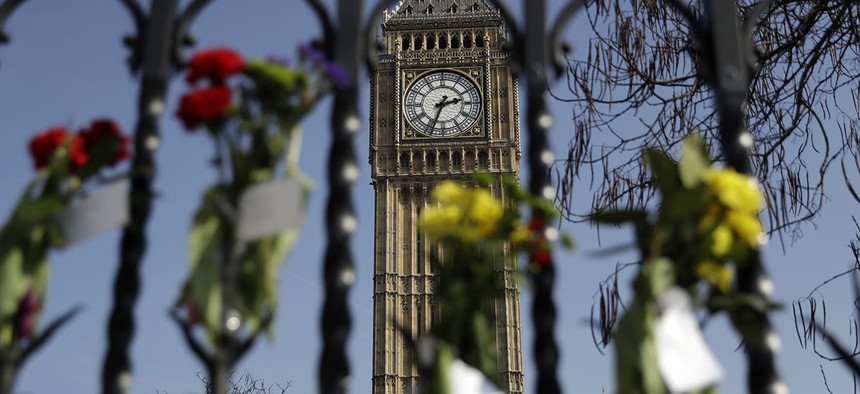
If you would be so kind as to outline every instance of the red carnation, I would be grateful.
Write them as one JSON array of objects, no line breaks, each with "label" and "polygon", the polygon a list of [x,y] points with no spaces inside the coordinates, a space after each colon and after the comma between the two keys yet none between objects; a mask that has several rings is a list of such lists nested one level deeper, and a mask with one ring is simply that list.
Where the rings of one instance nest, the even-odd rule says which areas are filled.
[{"label": "red carnation", "polygon": [[225,86],[216,86],[208,88],[193,90],[182,97],[176,116],[182,120],[187,130],[192,130],[201,122],[213,121],[219,119],[229,109],[232,94],[230,89]]},{"label": "red carnation", "polygon": [[192,56],[188,64],[188,70],[187,81],[192,84],[201,78],[209,78],[214,85],[222,84],[226,78],[243,70],[244,66],[244,60],[239,54],[232,50],[227,48],[216,48],[198,52]]},{"label": "red carnation", "polygon": [[73,171],[83,167],[89,160],[89,150],[85,138],[80,133],[73,136],[69,148],[69,152],[70,166]]},{"label": "red carnation", "polygon": [[46,166],[50,161],[56,149],[64,145],[66,141],[68,134],[67,130],[62,127],[55,127],[37,135],[32,138],[29,144],[29,149],[35,168],[40,169]]},{"label": "red carnation", "polygon": [[116,152],[113,158],[108,164],[113,165],[130,157],[129,146],[130,141],[129,137],[123,135],[119,126],[111,120],[107,119],[96,119],[91,124],[90,128],[82,130],[79,134],[83,142],[85,151],[90,152],[97,143],[105,138],[114,138],[118,140],[118,144]]}]

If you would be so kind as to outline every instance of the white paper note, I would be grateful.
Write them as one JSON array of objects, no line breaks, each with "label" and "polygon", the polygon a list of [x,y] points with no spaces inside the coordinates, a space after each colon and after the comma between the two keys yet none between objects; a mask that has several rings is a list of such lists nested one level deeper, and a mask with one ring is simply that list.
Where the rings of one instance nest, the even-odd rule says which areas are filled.
[{"label": "white paper note", "polygon": [[451,393],[466,394],[504,394],[492,384],[479,370],[465,363],[459,359],[452,360],[449,370],[449,374],[451,381]]},{"label": "white paper note", "polygon": [[94,194],[69,207],[57,216],[58,223],[65,240],[64,248],[87,239],[107,230],[125,225],[129,219],[128,196],[128,180],[122,180],[113,182],[104,186]]},{"label": "white paper note", "polygon": [[658,366],[659,370],[671,392],[687,392],[702,389],[714,384],[722,378],[723,372],[718,362],[705,342],[694,314],[690,299],[686,291],[677,287],[673,287],[668,289],[659,296],[657,302],[661,312],[655,322],[655,338]]},{"label": "white paper note", "polygon": [[263,183],[250,188],[242,195],[239,204],[237,237],[242,240],[249,241],[273,234],[288,228],[297,227],[302,223],[302,187],[299,181],[291,179]]}]

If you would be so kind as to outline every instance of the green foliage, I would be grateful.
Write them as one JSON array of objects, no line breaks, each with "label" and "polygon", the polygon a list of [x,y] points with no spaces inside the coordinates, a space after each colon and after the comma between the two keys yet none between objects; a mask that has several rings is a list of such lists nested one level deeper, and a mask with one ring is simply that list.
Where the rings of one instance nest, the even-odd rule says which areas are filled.
[{"label": "green foliage", "polygon": [[[261,332],[271,333],[271,324],[277,303],[277,272],[298,238],[298,229],[292,228],[254,240],[237,239],[238,204],[244,194],[253,187],[282,178],[298,179],[301,186],[301,208],[305,208],[311,185],[297,168],[301,140],[300,121],[327,91],[329,84],[320,83],[317,70],[291,67],[281,63],[259,59],[249,61],[231,86],[237,94],[231,109],[215,122],[204,122],[216,148],[219,181],[208,189],[195,216],[189,235],[189,258],[191,273],[176,303],[176,308],[186,308],[186,325],[202,323],[212,344],[219,347],[224,333],[225,308],[238,312],[245,331],[251,338]],[[228,290],[236,295],[228,300],[226,295]]]},{"label": "green foliage", "polygon": [[[453,360],[458,359],[483,373],[487,379],[500,386],[497,357],[495,303],[500,294],[498,279],[500,269],[513,269],[518,253],[528,254],[530,264],[549,264],[549,250],[556,240],[548,240],[541,222],[525,227],[520,214],[520,205],[526,205],[545,219],[556,215],[557,211],[549,202],[520,188],[517,178],[481,173],[474,175],[478,188],[463,187],[451,182],[441,183],[431,194],[438,204],[425,209],[419,221],[419,226],[431,240],[441,246],[442,256],[430,255],[439,279],[434,298],[441,314],[428,336],[435,345],[435,360],[424,364],[419,363],[420,375],[426,378],[428,392],[432,394],[450,394],[449,369]],[[499,201],[490,195],[489,188],[501,188],[508,201]],[[561,237],[562,246],[573,247],[573,239],[567,233]],[[481,220],[472,220],[475,215]]]},{"label": "green foliage", "polygon": [[[590,218],[595,222],[616,224],[631,223],[636,225],[642,257],[640,269],[633,283],[634,297],[618,323],[615,333],[618,390],[625,393],[664,394],[667,390],[657,366],[657,356],[654,338],[654,323],[657,316],[656,298],[670,287],[678,287],[687,291],[696,303],[706,305],[710,313],[727,312],[738,330],[748,343],[761,343],[761,327],[755,327],[752,312],[767,312],[776,307],[763,298],[741,293],[732,288],[734,265],[740,263],[749,251],[760,246],[755,231],[761,236],[761,225],[756,217],[762,197],[753,180],[731,170],[718,169],[712,166],[706,149],[697,135],[685,137],[678,162],[660,150],[644,149],[643,154],[662,199],[657,215],[649,215],[643,211],[607,211],[594,213]],[[702,388],[701,393],[715,393],[716,388]]]}]

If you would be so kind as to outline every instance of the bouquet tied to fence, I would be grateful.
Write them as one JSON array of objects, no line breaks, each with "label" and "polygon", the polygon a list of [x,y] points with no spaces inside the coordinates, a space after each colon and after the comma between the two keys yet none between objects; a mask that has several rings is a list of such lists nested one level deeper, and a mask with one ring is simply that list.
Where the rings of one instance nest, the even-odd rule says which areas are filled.
[{"label": "bouquet tied to fence", "polygon": [[78,308],[65,313],[42,329],[40,324],[50,269],[49,250],[66,246],[71,224],[63,220],[62,213],[75,203],[98,189],[109,181],[104,174],[107,169],[129,158],[129,139],[122,134],[118,125],[109,119],[98,119],[76,133],[71,133],[67,127],[59,126],[51,128],[34,136],[28,146],[36,173],[23,191],[5,223],[0,228],[0,382],[0,393],[5,394],[11,392],[14,379],[21,364],[53,335],[59,327],[73,317]]},{"label": "bouquet tied to fence", "polygon": [[[191,272],[177,300],[173,314],[181,326],[191,347],[209,369],[211,381],[216,384],[249,347],[260,332],[271,331],[277,300],[277,271],[298,237],[298,224],[310,187],[309,182],[298,169],[301,138],[300,122],[332,87],[334,83],[343,83],[348,77],[342,68],[326,60],[322,52],[312,46],[303,46],[301,60],[295,67],[286,60],[272,57],[247,61],[231,49],[219,48],[198,52],[189,61],[187,80],[193,88],[182,97],[177,114],[189,131],[203,128],[214,147],[218,181],[206,190],[199,208],[195,214],[189,236],[189,260]],[[212,351],[208,355],[192,332],[195,327],[202,327]]]}]

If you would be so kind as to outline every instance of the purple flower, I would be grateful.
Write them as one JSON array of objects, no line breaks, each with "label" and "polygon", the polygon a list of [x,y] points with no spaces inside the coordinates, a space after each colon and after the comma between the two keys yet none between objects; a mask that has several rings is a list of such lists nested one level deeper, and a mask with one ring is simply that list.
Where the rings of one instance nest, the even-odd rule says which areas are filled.
[{"label": "purple flower", "polygon": [[37,318],[36,313],[39,307],[39,302],[32,286],[31,286],[20,303],[18,311],[15,317],[15,330],[19,338],[24,339],[32,339],[35,330],[36,318]]},{"label": "purple flower", "polygon": [[326,61],[326,57],[323,51],[315,45],[311,43],[306,43],[299,46],[299,52],[301,56],[312,61],[317,64],[324,64]]},{"label": "purple flower", "polygon": [[324,71],[329,80],[331,80],[333,84],[336,88],[345,88],[351,85],[351,77],[348,71],[342,64],[335,62],[326,62],[324,65]]}]

